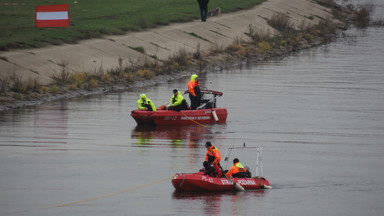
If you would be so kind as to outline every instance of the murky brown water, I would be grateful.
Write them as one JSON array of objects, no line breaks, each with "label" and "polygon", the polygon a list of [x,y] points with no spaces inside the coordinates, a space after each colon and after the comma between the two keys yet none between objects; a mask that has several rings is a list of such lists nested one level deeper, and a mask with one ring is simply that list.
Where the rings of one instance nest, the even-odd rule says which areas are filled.
[{"label": "murky brown water", "polygon": [[[217,101],[219,106],[227,107],[229,113],[227,124],[219,125],[180,127],[159,127],[139,128],[129,114],[135,107],[139,94],[145,92],[157,106],[168,103],[173,88],[185,90],[188,78],[135,90],[66,101],[49,103],[36,107],[0,113],[0,215],[93,215],[312,215],[383,215],[384,211],[384,100],[384,28],[370,28],[363,32],[358,32],[355,39],[341,40],[332,44],[298,53],[293,56],[243,69],[201,75],[203,88],[223,91],[225,95]],[[205,152],[203,145],[208,140],[217,145],[223,155],[227,147],[235,145],[263,146],[264,176],[272,183],[273,190],[239,193],[187,194],[175,193],[169,178],[176,172],[194,172],[201,168]],[[236,155],[245,160],[245,155]]]}]

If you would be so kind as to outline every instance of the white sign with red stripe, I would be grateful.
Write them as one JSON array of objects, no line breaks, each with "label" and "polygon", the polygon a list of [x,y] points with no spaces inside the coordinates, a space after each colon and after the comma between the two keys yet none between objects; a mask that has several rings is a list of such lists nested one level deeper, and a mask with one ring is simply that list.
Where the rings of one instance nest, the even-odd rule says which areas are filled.
[{"label": "white sign with red stripe", "polygon": [[36,27],[68,27],[69,25],[69,19],[68,4],[62,4],[60,5],[52,5],[40,6],[36,6]]}]

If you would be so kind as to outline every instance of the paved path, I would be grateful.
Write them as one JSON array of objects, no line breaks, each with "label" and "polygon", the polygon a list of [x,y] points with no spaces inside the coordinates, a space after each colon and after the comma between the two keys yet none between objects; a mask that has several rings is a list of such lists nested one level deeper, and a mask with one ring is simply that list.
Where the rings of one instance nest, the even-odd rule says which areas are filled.
[{"label": "paved path", "polygon": [[[237,39],[249,40],[245,34],[251,24],[256,31],[265,33],[274,34],[275,30],[266,23],[266,19],[270,18],[277,13],[282,13],[288,16],[297,27],[303,24],[316,24],[322,19],[332,17],[331,10],[322,6],[311,0],[268,0],[262,4],[250,9],[208,18],[207,22],[194,21],[187,23],[174,24],[167,26],[151,29],[145,32],[130,33],[122,36],[110,36],[99,39],[84,40],[74,45],[51,46],[44,48],[19,50],[4,52],[0,52],[0,74],[0,78],[5,78],[15,73],[25,80],[38,78],[39,82],[43,84],[51,82],[54,75],[58,76],[61,72],[63,63],[69,72],[83,71],[92,73],[117,68],[119,64],[119,58],[123,59],[123,66],[145,61],[153,61],[155,57],[161,60],[167,59],[182,50],[193,53],[200,46],[201,51],[208,52],[219,47],[226,47]],[[146,55],[136,51],[131,47],[143,47]],[[310,15],[314,18],[309,20]]]}]

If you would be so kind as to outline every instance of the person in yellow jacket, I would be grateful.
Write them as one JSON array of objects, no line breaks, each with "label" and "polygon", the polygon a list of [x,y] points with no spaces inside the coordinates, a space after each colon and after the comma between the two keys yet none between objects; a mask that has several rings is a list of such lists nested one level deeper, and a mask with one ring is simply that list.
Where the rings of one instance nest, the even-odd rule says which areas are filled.
[{"label": "person in yellow jacket", "polygon": [[192,76],[191,74],[191,79],[188,84],[188,88],[189,96],[191,103],[191,109],[194,110],[201,105],[201,94],[199,85],[198,80],[198,75],[194,74]]},{"label": "person in yellow jacket", "polygon": [[173,96],[171,98],[170,102],[168,106],[168,110],[180,111],[181,110],[187,110],[188,108],[187,102],[186,101],[182,95],[181,92],[176,89],[174,89],[173,92]]},{"label": "person in yellow jacket", "polygon": [[228,179],[230,177],[241,178],[245,178],[247,175],[247,171],[245,167],[240,163],[238,158],[235,158],[233,161],[233,166],[231,168],[225,175]]},{"label": "person in yellow jacket", "polygon": [[156,107],[155,106],[151,100],[147,98],[145,94],[141,94],[139,100],[137,101],[137,105],[139,110],[154,111],[156,111]]}]

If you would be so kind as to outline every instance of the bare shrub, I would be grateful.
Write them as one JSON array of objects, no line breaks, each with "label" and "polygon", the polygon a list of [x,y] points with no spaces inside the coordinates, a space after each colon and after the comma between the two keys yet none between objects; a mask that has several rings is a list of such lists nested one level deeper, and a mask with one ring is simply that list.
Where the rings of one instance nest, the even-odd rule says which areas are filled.
[{"label": "bare shrub", "polygon": [[179,66],[185,66],[189,64],[190,62],[191,56],[189,55],[188,54],[185,49],[180,49],[171,59],[176,62]]},{"label": "bare shrub", "polygon": [[236,39],[228,48],[228,52],[232,55],[238,55],[243,56],[247,55],[250,51],[249,47],[244,46],[241,40],[240,39]]},{"label": "bare shrub", "polygon": [[61,72],[58,78],[61,80],[67,80],[69,76],[69,72],[67,72],[67,68],[66,70],[68,63],[64,61],[60,64],[59,65],[62,69],[61,68]]},{"label": "bare shrub", "polygon": [[59,89],[56,85],[52,85],[49,89],[50,93],[56,94],[57,92],[58,94]]},{"label": "bare shrub", "polygon": [[220,53],[224,51],[225,49],[226,51],[226,47],[222,44],[219,44],[215,42],[216,43],[211,43],[211,45],[210,52],[213,53]]},{"label": "bare shrub", "polygon": [[277,14],[273,16],[272,15],[271,19],[267,20],[267,23],[274,28],[280,31],[289,31],[294,30],[292,22],[289,19],[289,17],[283,14]]},{"label": "bare shrub", "polygon": [[1,79],[0,77],[0,93],[5,93],[10,85],[10,82],[9,78],[5,78]]},{"label": "bare shrub", "polygon": [[13,74],[10,79],[11,80],[11,84],[10,89],[15,92],[18,93],[24,93],[26,89],[25,86],[22,81],[21,77],[15,74]]},{"label": "bare shrub", "polygon": [[193,58],[197,60],[201,60],[202,58],[201,52],[200,49],[200,43],[198,43],[196,52],[193,54]]},{"label": "bare shrub", "polygon": [[104,74],[100,76],[100,79],[103,83],[107,83],[112,82],[113,79],[112,78],[110,74]]},{"label": "bare shrub", "polygon": [[146,78],[150,78],[154,76],[154,73],[151,71],[147,69],[142,69],[140,70],[139,70],[136,72],[136,76]]},{"label": "bare shrub", "polygon": [[98,82],[95,78],[91,77],[88,81],[87,83],[86,81],[85,88],[86,90],[90,90],[97,87],[98,86]]},{"label": "bare shrub", "polygon": [[265,41],[261,41],[263,42],[259,42],[257,45],[258,49],[258,52],[263,53],[265,53],[271,50],[272,50],[272,48],[269,42]]},{"label": "bare shrub", "polygon": [[36,79],[31,80],[33,79],[31,79],[27,81],[25,85],[26,91],[39,92],[41,86],[39,82],[38,78]]},{"label": "bare shrub", "polygon": [[373,6],[368,4],[367,5],[363,5],[359,6],[357,10],[354,11],[353,16],[353,21],[356,26],[362,28],[367,27],[369,24],[370,18],[370,14],[371,14],[373,10]]}]

